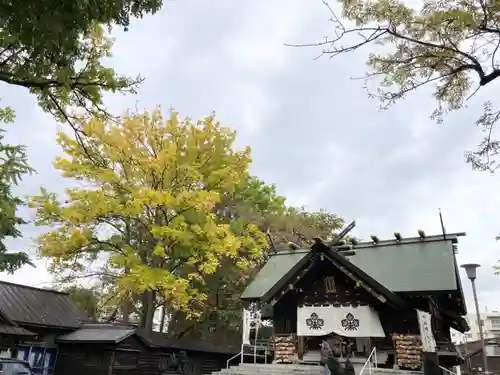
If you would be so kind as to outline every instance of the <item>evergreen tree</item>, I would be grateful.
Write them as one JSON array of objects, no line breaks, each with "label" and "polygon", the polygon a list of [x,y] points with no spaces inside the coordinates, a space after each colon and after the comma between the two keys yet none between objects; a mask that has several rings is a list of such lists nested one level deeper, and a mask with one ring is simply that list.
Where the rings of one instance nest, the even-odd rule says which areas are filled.
[{"label": "evergreen tree", "polygon": [[[4,130],[0,128],[0,272],[6,271],[12,273],[24,265],[27,264],[34,266],[31,262],[27,254],[23,252],[7,252],[7,248],[4,241],[9,238],[17,238],[22,236],[18,226],[26,223],[22,218],[17,216],[17,208],[24,203],[21,199],[12,194],[12,186],[17,185],[20,181],[22,176],[33,171],[28,163],[26,151],[24,146],[6,144],[4,140]],[[0,109],[0,122],[6,123],[13,122],[14,118],[13,112],[8,108],[4,109]]]}]

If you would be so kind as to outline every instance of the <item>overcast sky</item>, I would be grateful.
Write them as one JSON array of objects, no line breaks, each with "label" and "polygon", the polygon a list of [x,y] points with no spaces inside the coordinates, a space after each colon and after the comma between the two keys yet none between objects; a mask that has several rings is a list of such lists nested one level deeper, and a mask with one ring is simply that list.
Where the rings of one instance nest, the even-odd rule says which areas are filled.
[{"label": "overcast sky", "polygon": [[[287,47],[283,44],[318,41],[329,33],[328,13],[319,0],[211,0],[166,1],[161,13],[135,22],[127,33],[117,32],[112,65],[122,73],[133,75],[140,73],[147,79],[136,96],[107,97],[107,104],[117,113],[129,107],[150,109],[159,104],[164,108],[175,107],[183,116],[200,117],[216,111],[221,122],[238,130],[238,144],[252,146],[254,161],[252,170],[267,182],[276,184],[279,192],[287,197],[290,204],[303,204],[314,210],[323,208],[344,217],[346,221],[357,220],[356,236],[367,239],[371,232],[388,239],[395,230],[407,237],[416,235],[420,227],[430,234],[440,233],[438,208],[442,208],[447,232],[468,232],[459,245],[459,261],[483,264],[477,279],[481,307],[500,308],[500,276],[493,276],[499,245],[494,238],[500,231],[500,195],[496,196],[500,175],[472,171],[464,161],[463,152],[475,146],[479,138],[478,130],[472,125],[482,107],[482,102],[492,94],[492,87],[477,94],[467,109],[446,118],[441,126],[428,119],[434,103],[427,91],[416,94],[385,112],[378,111],[378,103],[368,99],[361,82],[349,79],[365,72],[366,53],[314,60],[319,50]],[[39,173],[25,180],[20,189],[22,195],[37,193],[40,185],[58,191],[64,188],[65,182],[52,167],[52,161],[59,151],[55,141],[56,126],[50,116],[43,114],[32,97],[23,89],[2,85],[0,91],[3,105],[11,105],[18,113],[17,123],[8,132],[8,140],[27,145],[31,163]],[[45,270],[44,262],[39,260],[37,269],[27,267],[12,276],[0,275],[1,279],[38,286],[47,286],[51,279]],[[11,249],[34,252],[31,239],[38,231],[27,225],[24,239],[12,242]],[[473,310],[469,282],[463,279],[469,310]],[[33,215],[25,210],[28,219]]]}]

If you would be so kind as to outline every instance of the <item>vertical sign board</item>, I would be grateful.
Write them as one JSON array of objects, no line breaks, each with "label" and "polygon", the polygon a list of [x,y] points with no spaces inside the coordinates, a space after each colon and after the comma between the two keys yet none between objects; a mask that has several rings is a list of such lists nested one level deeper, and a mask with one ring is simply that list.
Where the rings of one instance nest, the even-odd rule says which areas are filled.
[{"label": "vertical sign board", "polygon": [[419,322],[420,332],[422,344],[422,348],[424,352],[436,352],[436,344],[434,336],[432,331],[431,320],[431,315],[428,313],[423,311],[417,310],[418,322]]},{"label": "vertical sign board", "polygon": [[432,330],[431,319],[431,315],[428,313],[423,311],[417,310],[417,314],[420,330],[421,339],[422,343],[423,357],[423,369],[424,375],[442,375],[442,372],[439,366],[438,356],[436,352],[436,344],[434,336]]},{"label": "vertical sign board", "polygon": [[242,343],[245,345],[250,345],[250,331],[251,327],[250,326],[250,322],[251,318],[250,317],[251,312],[247,309],[243,309],[243,316],[242,339]]},{"label": "vertical sign board", "polygon": [[261,311],[255,306],[250,306],[250,309],[243,309],[242,339],[242,343],[246,345],[250,345],[250,339],[251,329],[254,328],[257,332],[261,323]]}]

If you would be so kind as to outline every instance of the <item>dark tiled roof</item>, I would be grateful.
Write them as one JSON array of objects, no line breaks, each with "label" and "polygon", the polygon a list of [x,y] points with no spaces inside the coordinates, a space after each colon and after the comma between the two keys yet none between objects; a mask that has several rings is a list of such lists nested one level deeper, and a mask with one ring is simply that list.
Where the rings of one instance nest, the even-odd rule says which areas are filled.
[{"label": "dark tiled roof", "polygon": [[147,346],[152,348],[169,349],[204,352],[209,353],[231,354],[232,355],[238,353],[241,349],[241,342],[235,342],[228,345],[220,345],[209,339],[204,340],[187,338],[183,339],[173,339],[162,333],[156,332],[148,332],[144,329],[140,329],[128,326],[121,326],[101,323],[99,324],[86,324],[76,331],[58,337],[57,342],[72,344],[70,343],[118,343],[134,334]]},{"label": "dark tiled roof", "polygon": [[67,293],[37,288],[0,281],[0,308],[7,318],[21,325],[46,326],[61,328],[79,328],[83,322],[88,319],[82,311],[80,311]]},{"label": "dark tiled roof", "polygon": [[88,324],[75,331],[58,337],[57,342],[74,343],[118,343],[135,333],[135,328],[105,324]]},{"label": "dark tiled roof", "polygon": [[233,354],[240,352],[241,348],[239,344],[229,345],[219,345],[213,344],[210,340],[202,341],[204,340],[184,339],[177,340],[169,337],[165,334],[157,332],[148,332],[141,329],[137,329],[136,334],[149,346],[161,348],[196,351],[210,353]]}]

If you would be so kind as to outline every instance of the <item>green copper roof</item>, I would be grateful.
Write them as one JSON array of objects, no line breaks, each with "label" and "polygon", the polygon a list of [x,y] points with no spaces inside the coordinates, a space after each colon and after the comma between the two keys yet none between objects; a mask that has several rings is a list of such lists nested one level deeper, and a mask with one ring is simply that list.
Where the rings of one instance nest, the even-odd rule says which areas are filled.
[{"label": "green copper roof", "polygon": [[271,257],[270,258],[247,288],[245,290],[241,296],[242,299],[260,298],[278,282],[282,278],[297,265],[298,262],[304,258],[308,251],[302,251],[300,250],[295,252],[286,252],[280,253]]},{"label": "green copper roof", "polygon": [[411,243],[403,245],[385,246],[360,249],[356,251],[356,255],[347,258],[354,264],[390,290],[394,292],[429,291],[448,290],[457,290],[457,280],[455,272],[454,255],[451,241],[434,242]]},{"label": "green copper roof", "polygon": [[[422,241],[418,238],[406,239],[399,243],[395,241],[382,241],[377,245],[371,243],[361,243],[355,247],[356,253],[348,258],[351,262],[392,292],[442,291],[458,290],[454,253],[452,244],[457,242],[456,235],[448,235],[446,241],[440,236],[429,237]],[[271,257],[240,297],[246,299],[260,299],[280,280],[292,270],[310,250],[281,251]]]}]

